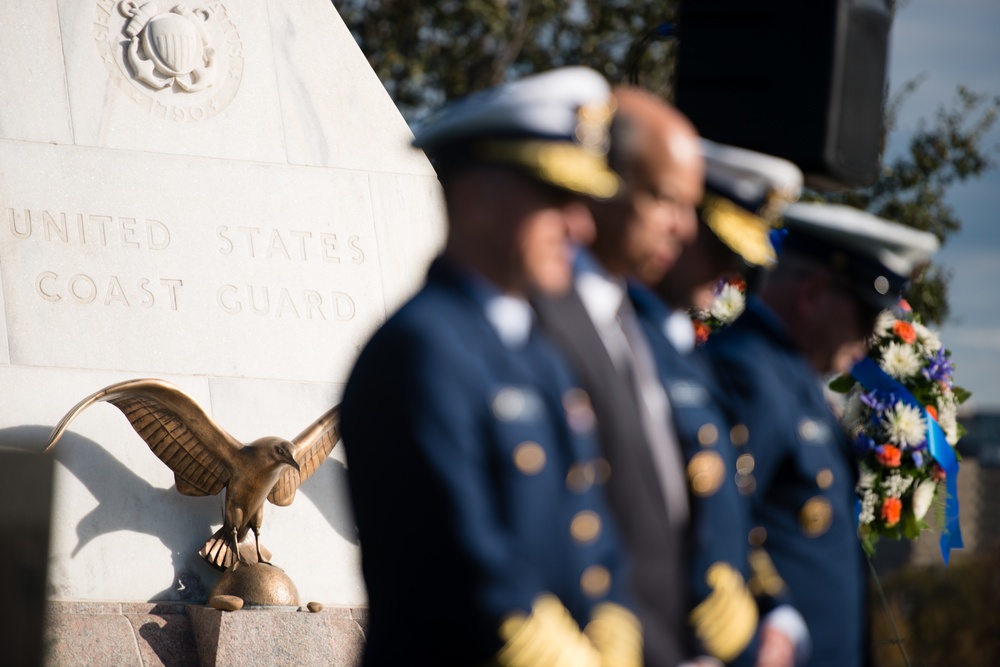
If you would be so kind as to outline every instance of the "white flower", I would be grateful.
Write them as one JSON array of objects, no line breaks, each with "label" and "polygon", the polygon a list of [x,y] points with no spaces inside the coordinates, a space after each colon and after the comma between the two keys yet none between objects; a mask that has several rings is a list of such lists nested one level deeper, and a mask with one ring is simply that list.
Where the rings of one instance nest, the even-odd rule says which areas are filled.
[{"label": "white flower", "polygon": [[874,335],[879,338],[887,337],[892,332],[896,319],[890,310],[882,310],[877,317],[874,326]]},{"label": "white flower", "polygon": [[879,366],[894,379],[903,380],[919,373],[922,367],[922,361],[913,346],[893,341],[889,343],[883,351]]},{"label": "white flower", "polygon": [[913,495],[913,510],[915,517],[919,522],[926,514],[933,500],[938,483],[931,479],[926,479],[919,484],[914,490]]},{"label": "white flower", "polygon": [[845,430],[852,433],[862,422],[863,411],[864,407],[860,400],[860,390],[856,387],[850,391],[847,397],[841,419],[841,423]]},{"label": "white flower", "polygon": [[712,304],[710,311],[711,315],[724,324],[729,324],[736,320],[742,313],[745,307],[745,297],[738,287],[727,283],[723,288]]},{"label": "white flower", "polygon": [[959,440],[957,416],[957,409],[953,406],[939,411],[938,422],[945,434],[946,440],[952,447],[956,446]]},{"label": "white flower", "polygon": [[912,477],[901,475],[897,470],[884,479],[883,484],[887,497],[896,498],[900,498],[907,491],[914,481]]},{"label": "white flower", "polygon": [[857,484],[857,489],[868,490],[873,488],[878,477],[878,472],[871,470],[866,466],[862,464],[860,468],[859,480]]},{"label": "white flower", "polygon": [[938,336],[929,328],[918,322],[914,321],[912,325],[917,336],[917,340],[916,344],[920,352],[923,356],[928,357],[935,355],[941,349],[942,344]]},{"label": "white flower", "polygon": [[861,508],[858,519],[860,525],[867,525],[872,523],[875,518],[875,508],[878,502],[876,494],[869,490],[865,490],[861,503]]},{"label": "white flower", "polygon": [[892,409],[886,410],[883,414],[881,422],[887,433],[888,440],[892,443],[898,445],[902,448],[917,445],[925,440],[926,423],[920,410],[912,406],[907,405],[899,400]]}]

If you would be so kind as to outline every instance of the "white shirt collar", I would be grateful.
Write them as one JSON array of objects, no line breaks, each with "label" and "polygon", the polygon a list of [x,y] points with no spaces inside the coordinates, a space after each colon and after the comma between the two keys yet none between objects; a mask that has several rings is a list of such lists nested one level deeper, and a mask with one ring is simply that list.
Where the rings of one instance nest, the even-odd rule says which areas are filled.
[{"label": "white shirt collar", "polygon": [[624,281],[618,281],[604,274],[592,271],[580,271],[575,278],[575,286],[586,311],[593,322],[600,326],[608,325],[614,322],[626,296],[626,289]]},{"label": "white shirt collar", "polygon": [[695,330],[689,315],[686,311],[674,310],[662,322],[662,332],[678,352],[685,355],[690,353],[694,348],[696,343]]},{"label": "white shirt collar", "polygon": [[529,338],[533,322],[533,314],[530,306],[526,300],[522,298],[501,294],[488,297],[484,304],[484,309],[487,320],[496,331],[503,344],[509,348],[519,348],[524,346]]}]

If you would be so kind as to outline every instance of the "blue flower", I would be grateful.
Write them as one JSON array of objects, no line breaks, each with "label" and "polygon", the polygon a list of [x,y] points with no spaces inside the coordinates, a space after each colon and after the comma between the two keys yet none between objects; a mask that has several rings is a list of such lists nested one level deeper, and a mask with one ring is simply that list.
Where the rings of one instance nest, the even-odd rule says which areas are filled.
[{"label": "blue flower", "polygon": [[912,460],[915,466],[919,468],[923,468],[923,454],[919,451],[912,451]]},{"label": "blue flower", "polygon": [[876,448],[876,442],[866,433],[862,431],[856,435],[853,442],[853,446],[857,454],[863,456]]},{"label": "blue flower", "polygon": [[950,383],[951,377],[954,371],[953,365],[951,361],[946,355],[946,350],[942,347],[937,353],[931,356],[927,357],[927,365],[921,371],[924,377],[929,380],[942,381]]},{"label": "blue flower", "polygon": [[872,409],[876,414],[884,411],[895,404],[896,400],[895,396],[891,393],[883,400],[880,399],[880,393],[877,389],[869,392],[862,392],[859,399],[862,403]]}]

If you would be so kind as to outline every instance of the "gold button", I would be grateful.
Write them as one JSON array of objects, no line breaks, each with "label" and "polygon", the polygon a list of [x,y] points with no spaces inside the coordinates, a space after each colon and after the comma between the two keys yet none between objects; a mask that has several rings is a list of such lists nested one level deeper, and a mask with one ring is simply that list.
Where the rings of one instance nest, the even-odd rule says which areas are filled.
[{"label": "gold button", "polygon": [[574,388],[564,393],[562,399],[567,421],[573,431],[577,433],[586,433],[593,429],[596,419],[590,398],[585,390],[578,388]]},{"label": "gold button", "polygon": [[750,496],[756,491],[756,479],[751,475],[737,475],[736,482],[739,492],[745,496]]},{"label": "gold button", "polygon": [[741,475],[748,475],[753,472],[755,465],[755,460],[751,454],[742,454],[737,460],[736,466],[737,472]]},{"label": "gold button", "polygon": [[601,521],[599,516],[593,511],[586,510],[576,514],[571,523],[570,530],[572,536],[579,544],[590,544],[597,540],[601,531]]},{"label": "gold button", "polygon": [[706,423],[697,431],[697,439],[702,446],[710,446],[715,444],[718,438],[718,430],[714,424]]},{"label": "gold button", "polygon": [[599,565],[592,565],[585,570],[581,577],[581,589],[584,594],[591,598],[596,598],[604,596],[610,588],[611,582],[611,577],[610,573],[606,567]]},{"label": "gold button", "polygon": [[826,489],[830,487],[835,479],[833,473],[830,469],[826,468],[817,473],[816,480],[817,484],[820,489]]},{"label": "gold button", "polygon": [[767,536],[767,530],[762,526],[757,526],[750,530],[748,537],[748,540],[751,546],[756,547],[760,547],[765,543]]},{"label": "gold button", "polygon": [[820,536],[828,530],[832,521],[832,508],[829,502],[825,497],[817,496],[808,500],[804,505],[799,515],[800,525],[802,530],[807,536],[815,538]]},{"label": "gold button", "polygon": [[687,470],[691,489],[695,496],[704,497],[712,495],[719,489],[725,476],[725,464],[718,452],[714,451],[701,451],[692,458],[688,465]]},{"label": "gold button", "polygon": [[575,463],[570,468],[566,477],[566,485],[569,490],[579,494],[585,493],[593,486],[594,480],[594,474],[593,467],[588,464]]},{"label": "gold button", "polygon": [[530,475],[534,475],[540,472],[544,468],[546,461],[546,455],[544,450],[538,443],[530,441],[526,441],[519,444],[515,449],[513,455],[514,462],[516,466],[523,474]]},{"label": "gold button", "polygon": [[567,472],[566,481],[567,488],[576,493],[584,493],[591,489],[593,485],[606,483],[611,476],[611,467],[608,461],[602,458],[598,458],[586,463],[574,463]]},{"label": "gold button", "polygon": [[591,462],[594,472],[594,480],[596,484],[605,484],[609,479],[611,475],[611,465],[606,459],[598,458]]},{"label": "gold button", "polygon": [[746,444],[749,438],[749,429],[743,424],[737,424],[730,430],[730,439],[733,445],[738,446],[742,446]]}]

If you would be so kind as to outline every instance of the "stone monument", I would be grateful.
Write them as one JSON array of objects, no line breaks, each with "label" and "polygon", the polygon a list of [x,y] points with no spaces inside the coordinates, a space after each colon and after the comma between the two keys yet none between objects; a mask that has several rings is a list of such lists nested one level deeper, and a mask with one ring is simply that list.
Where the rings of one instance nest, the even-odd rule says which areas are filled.
[{"label": "stone monument", "polygon": [[[243,442],[267,433],[289,438],[337,402],[355,356],[375,327],[418,287],[427,264],[444,239],[443,210],[437,181],[427,159],[409,147],[410,131],[328,0],[8,0],[0,4],[0,382],[0,432],[41,451],[51,427],[80,399],[112,383],[139,377],[162,378],[184,389]],[[183,497],[172,489],[173,475],[151,452],[116,409],[100,404],[80,416],[57,445],[48,582],[50,612],[49,655],[54,664],[73,664],[74,638],[98,630],[134,638],[147,664],[172,664],[169,656],[184,640],[184,603],[202,604],[219,574],[196,555],[205,537],[195,528],[222,525],[221,497]],[[323,603],[325,616],[356,626],[366,603],[355,528],[350,514],[342,449],[338,447],[288,507],[266,506],[266,542],[305,600]],[[221,657],[228,650],[221,643],[207,652]]]}]

